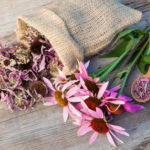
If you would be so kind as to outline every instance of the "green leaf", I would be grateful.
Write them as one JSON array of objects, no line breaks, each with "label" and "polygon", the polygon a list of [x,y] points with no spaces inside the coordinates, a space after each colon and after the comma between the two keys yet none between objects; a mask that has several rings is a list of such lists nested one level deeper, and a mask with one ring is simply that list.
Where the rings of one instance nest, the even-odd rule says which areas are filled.
[{"label": "green leaf", "polygon": [[150,56],[150,36],[149,38],[149,42],[144,53],[145,56]]},{"label": "green leaf", "polygon": [[123,41],[113,50],[109,53],[102,56],[99,58],[105,58],[116,57],[120,57],[121,54],[126,50],[126,46],[129,42],[129,40],[125,40]]},{"label": "green leaf", "polygon": [[144,32],[150,32],[150,26],[147,26],[144,30]]},{"label": "green leaf", "polygon": [[116,60],[113,61],[109,64],[100,69],[93,74],[97,77],[101,75],[103,73],[109,68],[112,66],[115,61]]},{"label": "green leaf", "polygon": [[143,56],[142,61],[146,63],[146,64],[150,64],[150,56]]},{"label": "green leaf", "polygon": [[146,68],[146,63],[140,61],[140,63],[138,63],[138,67],[141,73],[146,74],[146,70],[145,72]]},{"label": "green leaf", "polygon": [[116,77],[121,79],[123,75],[127,72],[128,72],[128,70],[124,70],[116,74]]},{"label": "green leaf", "polygon": [[141,30],[139,29],[126,29],[128,30],[124,30],[124,31],[119,33],[116,39],[113,44],[114,45],[122,38],[131,33],[135,31],[135,32],[139,34],[143,34],[145,33]]}]

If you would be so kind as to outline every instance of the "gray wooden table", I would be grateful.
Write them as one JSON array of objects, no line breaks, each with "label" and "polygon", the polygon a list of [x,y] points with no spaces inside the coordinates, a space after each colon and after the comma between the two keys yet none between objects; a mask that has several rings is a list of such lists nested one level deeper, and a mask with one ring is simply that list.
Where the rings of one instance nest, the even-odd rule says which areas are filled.
[{"label": "gray wooden table", "polygon": [[[126,144],[121,145],[117,148],[113,148],[108,142],[105,136],[100,136],[92,146],[88,146],[88,141],[91,134],[86,135],[78,138],[76,134],[77,130],[76,126],[72,125],[70,120],[65,124],[63,123],[62,114],[62,110],[59,106],[45,107],[39,104],[33,109],[27,112],[22,112],[16,111],[11,114],[5,105],[0,105],[0,150],[150,150],[150,103],[146,103],[148,104],[144,104],[145,110],[140,111],[134,115],[129,113],[125,113],[120,116],[116,118],[115,123],[125,127],[130,134],[129,138],[122,137]],[[0,0],[0,42],[10,44],[16,43],[16,37],[14,31],[16,27],[16,17],[19,15],[28,14],[33,12],[42,7],[44,7],[52,0]],[[122,2],[134,8],[141,10],[144,14],[142,21],[135,26],[137,27],[143,28],[147,25],[150,25],[150,0],[122,0]],[[130,85],[135,77],[139,76],[139,73],[137,69],[135,69],[132,74],[125,91],[126,94],[130,95]],[[100,64],[101,66],[103,61],[98,59],[96,58],[92,58],[90,71],[94,71]]]}]

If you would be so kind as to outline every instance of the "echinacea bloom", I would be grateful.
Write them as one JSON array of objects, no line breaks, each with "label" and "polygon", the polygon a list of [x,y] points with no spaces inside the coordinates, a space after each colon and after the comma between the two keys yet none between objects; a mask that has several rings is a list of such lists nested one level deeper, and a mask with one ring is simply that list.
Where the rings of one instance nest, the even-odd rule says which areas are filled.
[{"label": "echinacea bloom", "polygon": [[85,66],[82,62],[79,62],[79,67],[80,73],[75,73],[76,80],[77,79],[78,79],[82,85],[84,89],[85,89],[89,90],[91,94],[94,93],[92,94],[97,94],[99,89],[99,85],[101,85],[99,82],[98,84],[99,78],[97,78],[93,79],[93,78],[89,76]]},{"label": "echinacea bloom", "polygon": [[81,122],[80,127],[77,133],[79,137],[80,136],[85,135],[87,133],[91,131],[95,131],[94,132],[91,137],[89,141],[89,144],[92,144],[97,138],[99,134],[106,134],[107,136],[108,141],[114,146],[116,147],[116,144],[114,140],[115,139],[121,143],[123,143],[123,141],[118,138],[114,133],[115,132],[126,136],[130,136],[129,135],[125,130],[125,129],[119,126],[108,123],[101,109],[97,108],[96,107],[96,111],[92,111],[88,112],[89,116],[88,117],[84,116],[84,119],[81,118],[82,121]]},{"label": "echinacea bloom", "polygon": [[[82,101],[84,97],[76,95],[78,94],[76,93],[80,90],[81,90],[79,86],[78,85],[74,86],[71,86],[76,82],[78,81],[71,81],[67,83],[62,87],[61,86],[57,86],[54,88],[52,84],[47,78],[43,78],[44,81],[50,90],[50,95],[52,95],[46,98],[46,102],[45,105],[53,105],[58,104],[63,107],[63,114],[64,122],[66,122],[69,115],[74,115],[80,117],[81,117],[81,112],[76,109],[72,103],[76,102],[80,102]],[[74,96],[75,95],[77,96]]]},{"label": "echinacea bloom", "polygon": [[113,95],[109,96],[111,95],[108,95],[108,91],[107,90],[108,86],[108,82],[104,82],[106,83],[101,83],[101,86],[99,87],[98,94],[96,95],[90,96],[83,102],[80,104],[87,103],[85,104],[89,107],[88,108],[95,111],[96,109],[96,107],[98,107],[102,109],[105,107],[106,107],[105,111],[108,111],[109,114],[119,114],[123,111],[119,108],[121,108],[121,105],[125,104],[125,102],[116,98],[117,97],[113,97]]},{"label": "echinacea bloom", "polygon": [[123,106],[123,110],[133,113],[136,113],[138,110],[143,109],[144,109],[144,107],[140,105],[136,104],[133,104],[131,103],[133,99],[131,99],[131,98],[126,96],[122,94],[121,95],[117,97],[118,93],[116,91],[120,89],[120,86],[116,86],[118,87],[115,87],[109,90],[110,97],[111,96],[115,97],[119,100],[124,101],[125,104],[121,106]]}]

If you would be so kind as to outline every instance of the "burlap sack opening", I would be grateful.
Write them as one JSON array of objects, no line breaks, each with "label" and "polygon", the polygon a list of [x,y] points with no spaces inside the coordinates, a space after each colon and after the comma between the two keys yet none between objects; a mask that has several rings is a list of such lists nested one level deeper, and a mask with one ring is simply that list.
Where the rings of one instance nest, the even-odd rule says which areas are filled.
[{"label": "burlap sack opening", "polygon": [[27,26],[31,26],[37,30],[48,39],[54,48],[59,58],[64,66],[63,71],[67,74],[69,74],[75,70],[77,64],[77,60],[83,61],[85,57],[88,57],[96,54],[111,42],[114,37],[121,31],[125,28],[139,22],[142,16],[142,13],[138,11],[121,4],[116,0],[67,0],[59,1],[61,0],[56,0],[49,6],[45,9],[41,10],[34,14],[28,16],[18,17],[18,21],[17,36],[19,41],[27,46],[27,42],[25,36],[24,36],[26,32]]}]

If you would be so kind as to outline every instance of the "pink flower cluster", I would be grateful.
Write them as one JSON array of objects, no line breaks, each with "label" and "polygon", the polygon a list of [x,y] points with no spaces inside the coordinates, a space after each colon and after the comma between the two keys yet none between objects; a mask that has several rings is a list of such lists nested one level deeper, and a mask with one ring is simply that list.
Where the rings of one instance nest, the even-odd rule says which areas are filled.
[{"label": "pink flower cluster", "polygon": [[59,75],[52,84],[50,80],[44,77],[43,76],[43,80],[46,85],[48,89],[48,96],[45,97],[45,101],[44,105],[48,106],[53,105],[59,104],[63,109],[63,118],[66,123],[69,115],[73,120],[73,124],[74,124],[80,127],[77,133],[79,137],[91,131],[94,131],[88,143],[91,144],[95,141],[99,134],[106,134],[109,142],[114,146],[116,146],[116,140],[123,144],[123,141],[114,133],[118,133],[126,136],[130,136],[125,130],[125,129],[119,126],[111,124],[111,120],[113,119],[114,115],[120,115],[123,111],[127,111],[133,113],[134,113],[138,110],[142,109],[145,107],[135,104],[131,104],[132,99],[126,96],[122,95],[118,96],[117,90],[120,89],[120,85],[111,89],[108,89],[109,82],[99,83],[99,78],[94,79],[88,75],[86,68],[87,68],[88,64],[84,65],[81,61],[79,64],[79,69],[73,74],[69,76],[65,76],[62,71],[59,70]]}]

